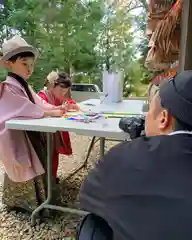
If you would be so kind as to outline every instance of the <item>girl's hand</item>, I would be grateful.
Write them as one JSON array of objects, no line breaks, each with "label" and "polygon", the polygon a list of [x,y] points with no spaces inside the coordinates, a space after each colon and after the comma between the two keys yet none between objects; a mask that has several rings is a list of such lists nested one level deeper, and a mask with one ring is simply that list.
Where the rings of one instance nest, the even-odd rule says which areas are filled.
[{"label": "girl's hand", "polygon": [[54,110],[61,110],[65,112],[67,111],[67,108],[65,104],[59,106],[55,106]]},{"label": "girl's hand", "polygon": [[61,109],[55,109],[57,110],[53,110],[52,113],[52,117],[62,117],[65,112],[65,110]]},{"label": "girl's hand", "polygon": [[60,106],[61,107],[59,108],[65,112],[69,111],[68,110],[68,106],[65,104],[64,104]]},{"label": "girl's hand", "polygon": [[80,111],[80,107],[76,104],[69,104],[68,106],[68,110],[71,110]]},{"label": "girl's hand", "polygon": [[78,105],[76,104],[66,102],[64,105],[63,105],[66,111],[79,111],[80,109]]}]

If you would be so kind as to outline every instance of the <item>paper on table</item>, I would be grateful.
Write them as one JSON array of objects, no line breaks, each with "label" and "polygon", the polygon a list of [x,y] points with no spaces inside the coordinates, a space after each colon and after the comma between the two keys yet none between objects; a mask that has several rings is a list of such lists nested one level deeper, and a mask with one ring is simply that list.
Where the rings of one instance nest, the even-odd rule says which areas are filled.
[{"label": "paper on table", "polygon": [[73,115],[69,114],[64,114],[64,118],[67,120],[71,120],[83,122],[87,123],[90,122],[95,121],[95,120],[100,118],[104,116],[100,114],[95,114],[91,115],[90,113],[90,115],[84,114],[77,114],[75,115],[71,114]]},{"label": "paper on table", "polygon": [[127,112],[130,116],[130,114],[139,115],[143,113],[142,109],[143,107],[143,105],[141,101],[132,102],[130,101],[122,101],[121,103],[109,104],[102,104],[98,106],[92,108],[93,113],[94,112],[108,114],[117,113],[121,113],[126,114]]}]

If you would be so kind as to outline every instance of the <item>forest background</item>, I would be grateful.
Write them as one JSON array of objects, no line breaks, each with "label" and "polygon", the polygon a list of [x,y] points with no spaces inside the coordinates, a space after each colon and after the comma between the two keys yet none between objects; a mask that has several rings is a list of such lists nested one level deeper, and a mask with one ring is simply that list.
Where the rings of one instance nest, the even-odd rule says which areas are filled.
[{"label": "forest background", "polygon": [[[126,95],[131,91],[134,95],[141,96],[145,95],[145,89],[152,75],[148,70],[144,68],[144,62],[148,48],[148,41],[145,36],[147,9],[147,5],[146,0],[44,0],[6,0],[3,5],[0,5],[0,45],[5,40],[16,34],[20,34],[31,44],[37,47],[40,51],[40,57],[36,64],[35,71],[30,80],[30,82],[37,91],[43,87],[44,79],[50,71],[58,69],[67,72],[71,75],[74,82],[90,83],[97,84],[101,87],[102,83],[102,70],[116,71],[120,70],[124,72],[124,94]],[[0,69],[0,81],[4,80],[7,71]]]}]

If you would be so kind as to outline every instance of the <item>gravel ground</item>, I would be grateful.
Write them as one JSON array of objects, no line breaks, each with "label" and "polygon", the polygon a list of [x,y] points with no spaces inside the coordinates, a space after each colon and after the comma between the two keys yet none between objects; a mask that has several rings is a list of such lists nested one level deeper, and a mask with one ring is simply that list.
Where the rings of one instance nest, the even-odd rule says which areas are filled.
[{"label": "gravel ground", "polygon": [[[80,217],[69,214],[58,213],[55,217],[35,226],[36,227],[31,227],[30,221],[30,217],[22,214],[17,214],[14,212],[8,213],[3,206],[0,209],[0,240],[43,240],[49,240],[64,239],[68,240],[72,239],[65,236],[72,234],[73,235],[76,227],[80,219]],[[80,185],[83,180],[89,169],[93,167],[95,163],[99,156],[99,144],[97,143],[94,148],[91,154],[89,161],[88,168],[84,169],[79,172],[73,177],[65,181],[64,182],[64,178],[78,166],[82,163],[86,154],[91,138],[74,134],[71,134],[71,137],[73,149],[73,156],[68,157],[61,155],[60,157],[59,176],[61,180],[60,186],[61,200],[62,204],[66,204],[69,206],[78,206],[78,194]],[[3,168],[0,164],[0,201],[1,203],[2,190],[3,172]],[[108,141],[106,144],[106,150],[108,150],[117,143]]]}]

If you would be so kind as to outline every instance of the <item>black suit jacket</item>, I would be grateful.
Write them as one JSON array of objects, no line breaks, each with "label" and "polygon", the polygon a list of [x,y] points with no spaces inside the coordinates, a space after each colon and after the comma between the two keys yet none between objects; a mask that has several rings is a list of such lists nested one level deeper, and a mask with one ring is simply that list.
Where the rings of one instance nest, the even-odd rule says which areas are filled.
[{"label": "black suit jacket", "polygon": [[126,143],[121,144],[111,149],[105,156],[103,161],[99,161],[95,168],[88,174],[82,186],[80,193],[80,199],[81,207],[104,218],[120,238],[120,240],[192,240],[192,135],[186,134],[149,137],[142,137]]}]

